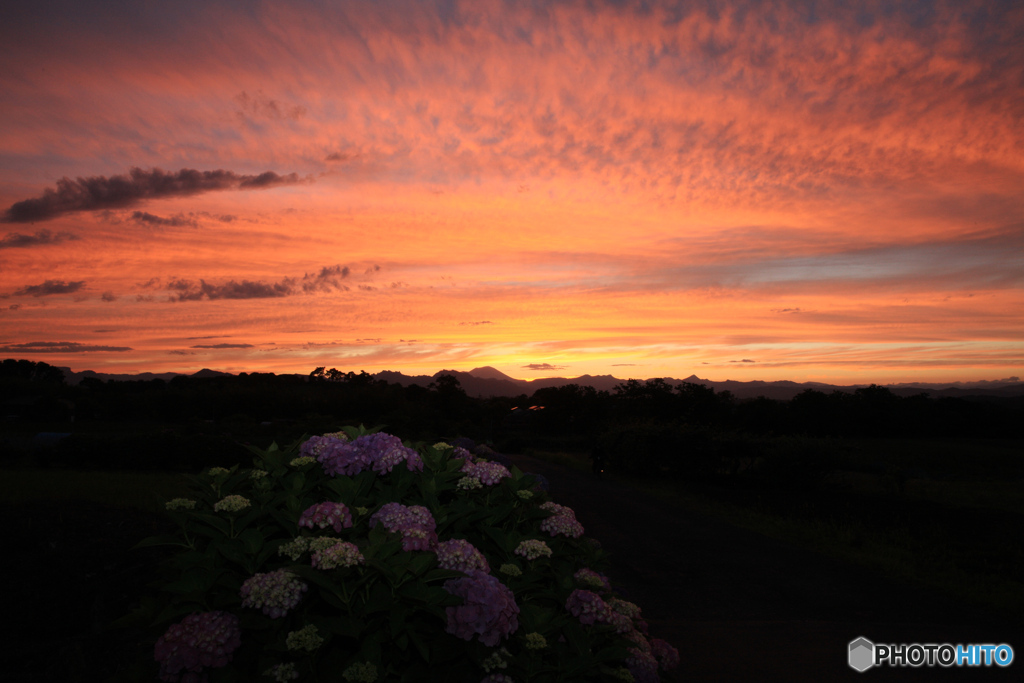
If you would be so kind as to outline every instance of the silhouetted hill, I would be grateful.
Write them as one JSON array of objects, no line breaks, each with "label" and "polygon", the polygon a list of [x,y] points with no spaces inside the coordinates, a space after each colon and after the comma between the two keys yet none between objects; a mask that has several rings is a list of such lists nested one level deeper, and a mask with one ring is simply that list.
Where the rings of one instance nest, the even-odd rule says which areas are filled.
[{"label": "silhouetted hill", "polygon": [[[375,378],[406,386],[417,384],[426,387],[440,375],[447,374],[456,377],[468,395],[477,397],[530,395],[539,389],[575,384],[592,387],[599,391],[611,391],[628,380],[608,375],[584,375],[574,378],[554,377],[529,380],[515,379],[491,367],[482,367],[470,371],[442,370],[432,376],[411,376],[393,371],[384,371],[376,374]],[[692,375],[684,379],[663,378],[666,383],[674,386],[684,382],[704,385],[718,392],[728,391],[740,399],[763,397],[779,400],[788,400],[809,389],[829,393],[836,391],[851,393],[869,385],[832,385],[818,382],[768,381],[739,381],[735,380],[713,381]],[[1024,384],[1015,377],[1002,381],[963,383],[929,383],[889,385],[892,392],[902,396],[921,394],[938,397],[990,396],[1007,397],[1024,395]]]},{"label": "silhouetted hill", "polygon": [[183,373],[170,372],[162,373],[119,374],[105,373],[98,373],[91,370],[76,372],[67,367],[61,367],[57,368],[64,373],[67,384],[76,385],[86,378],[93,378],[104,382],[109,381],[150,381],[156,379],[168,381],[180,376],[203,377],[234,376],[228,373],[207,369],[203,369],[190,375]]},{"label": "silhouetted hill", "polygon": [[492,379],[515,382],[518,381],[513,378],[490,366],[483,366],[485,367],[475,368],[468,373],[480,379]]},{"label": "silhouetted hill", "polygon": [[[485,366],[468,371],[442,370],[432,375],[408,375],[395,371],[382,371],[372,376],[376,379],[406,387],[413,385],[427,387],[441,375],[451,375],[458,379],[463,390],[471,397],[513,397],[532,394],[539,389],[560,387],[573,384],[610,392],[628,380],[608,375],[584,375],[573,378],[553,377],[526,380],[513,378],[490,366]],[[727,391],[740,400],[762,397],[778,400],[788,400],[809,389],[829,393],[836,391],[852,393],[868,384],[834,385],[816,382],[770,381],[714,381],[691,375],[683,379],[667,377],[663,381],[673,386],[684,382],[703,385],[719,392]],[[929,383],[904,383],[885,386],[895,394],[903,397],[922,394],[937,398],[948,397],[959,398],[971,396],[1007,397],[1024,396],[1024,384],[1016,376],[1004,380],[967,382]],[[103,381],[146,381],[157,379],[168,381],[178,376],[207,377],[231,376],[230,374],[205,368],[191,375],[171,372],[165,373],[113,374],[96,372],[89,370],[74,372],[70,368],[62,367],[68,384],[75,385],[85,378],[93,378]]]}]

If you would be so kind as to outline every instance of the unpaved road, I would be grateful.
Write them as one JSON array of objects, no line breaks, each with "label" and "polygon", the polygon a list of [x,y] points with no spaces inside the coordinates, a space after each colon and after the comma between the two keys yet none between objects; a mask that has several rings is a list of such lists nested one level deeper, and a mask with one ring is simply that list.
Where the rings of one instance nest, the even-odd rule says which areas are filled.
[{"label": "unpaved road", "polygon": [[[548,478],[553,500],[574,509],[588,536],[599,540],[611,556],[613,588],[622,589],[642,608],[654,637],[662,637],[678,648],[683,662],[672,681],[813,681],[1024,680],[1024,629],[1020,620],[1015,624],[998,623],[985,614],[926,590],[888,579],[881,575],[655,500],[627,487],[530,457],[513,455],[511,459],[524,472],[536,472]],[[1003,668],[872,668],[862,673],[847,666],[847,644],[861,635],[876,643],[1009,643],[1016,653],[1014,664]]]}]

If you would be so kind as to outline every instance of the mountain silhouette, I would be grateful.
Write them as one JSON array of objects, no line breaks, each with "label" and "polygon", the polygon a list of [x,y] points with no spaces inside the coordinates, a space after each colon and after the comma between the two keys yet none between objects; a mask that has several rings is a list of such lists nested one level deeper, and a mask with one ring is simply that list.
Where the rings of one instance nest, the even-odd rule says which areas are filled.
[{"label": "mountain silhouette", "polygon": [[[575,384],[609,392],[628,381],[611,375],[584,375],[573,378],[551,377],[527,380],[514,378],[489,365],[468,371],[442,370],[432,375],[409,375],[396,371],[385,370],[374,374],[375,379],[403,386],[419,385],[426,388],[441,375],[453,375],[470,397],[483,398],[494,396],[513,397],[532,394],[539,389]],[[816,382],[770,381],[739,381],[735,380],[713,381],[692,374],[682,380],[670,377],[660,378],[673,387],[684,382],[704,385],[718,392],[729,391],[738,399],[763,397],[779,400],[788,400],[809,389],[829,393],[836,391],[851,393],[868,384],[835,385]],[[1016,376],[1003,380],[968,382],[924,383],[907,383],[884,385],[893,393],[903,397],[922,393],[935,397],[989,396],[997,397],[1024,396],[1024,384]],[[76,372],[66,367],[61,367],[69,384],[77,384],[84,378],[94,378],[103,381],[131,381],[161,379],[167,381],[179,376],[205,378],[227,376],[232,374],[205,368],[191,375],[171,372],[163,373],[117,374],[99,373],[89,370]],[[306,374],[294,374],[299,378]]]}]

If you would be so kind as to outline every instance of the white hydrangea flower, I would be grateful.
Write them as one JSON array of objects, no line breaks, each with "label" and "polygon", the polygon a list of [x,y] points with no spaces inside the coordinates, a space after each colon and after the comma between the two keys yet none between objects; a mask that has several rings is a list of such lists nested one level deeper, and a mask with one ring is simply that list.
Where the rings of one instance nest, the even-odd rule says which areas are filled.
[{"label": "white hydrangea flower", "polygon": [[251,504],[248,499],[240,495],[234,494],[227,496],[219,501],[214,506],[214,510],[220,512],[237,512],[249,507]]},{"label": "white hydrangea flower", "polygon": [[494,669],[505,669],[508,665],[504,658],[511,656],[509,652],[506,648],[502,648],[499,650],[495,651],[481,662],[481,666],[484,668],[485,672],[490,673]]},{"label": "white hydrangea flower", "polygon": [[466,476],[461,478],[457,484],[457,488],[460,490],[473,490],[482,488],[484,486],[478,478],[470,476]]},{"label": "white hydrangea flower", "polygon": [[374,683],[377,679],[377,667],[369,662],[353,664],[342,673],[343,678],[351,683]]},{"label": "white hydrangea flower", "polygon": [[289,650],[305,650],[311,652],[315,651],[325,640],[317,634],[318,629],[315,625],[310,624],[300,629],[289,633],[286,639],[286,645]]},{"label": "white hydrangea flower", "polygon": [[306,537],[299,537],[279,547],[278,552],[279,555],[287,555],[293,561],[297,561],[301,556],[309,547],[309,539]]},{"label": "white hydrangea flower", "polygon": [[502,564],[499,568],[499,572],[508,576],[513,577],[517,577],[522,576],[522,570],[516,565],[511,563]]}]

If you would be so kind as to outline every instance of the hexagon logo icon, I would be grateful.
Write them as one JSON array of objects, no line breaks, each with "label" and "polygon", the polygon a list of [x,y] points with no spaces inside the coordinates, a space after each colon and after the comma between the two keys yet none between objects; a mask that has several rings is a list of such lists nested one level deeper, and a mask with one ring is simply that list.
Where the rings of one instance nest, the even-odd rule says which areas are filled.
[{"label": "hexagon logo icon", "polygon": [[874,665],[874,644],[862,636],[849,643],[848,660],[849,666],[859,672],[863,672]]}]

